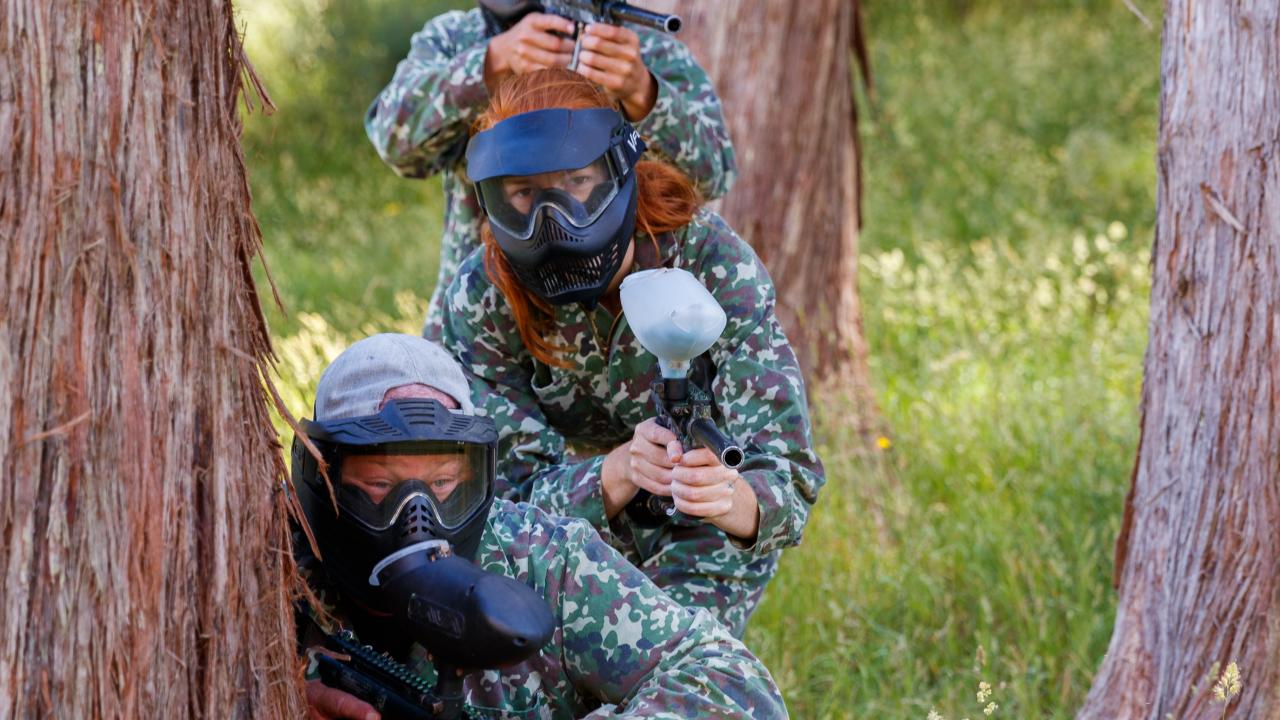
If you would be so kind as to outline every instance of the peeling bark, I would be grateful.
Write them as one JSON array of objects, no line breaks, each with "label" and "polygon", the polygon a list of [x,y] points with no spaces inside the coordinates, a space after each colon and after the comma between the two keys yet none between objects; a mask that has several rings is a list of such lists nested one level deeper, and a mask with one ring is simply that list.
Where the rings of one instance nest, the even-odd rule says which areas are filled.
[{"label": "peeling bark", "polygon": [[1164,25],[1157,220],[1148,347],[1141,410],[1141,440],[1117,550],[1118,611],[1111,644],[1079,718],[1220,718],[1225,707],[1214,699],[1205,675],[1215,663],[1239,662],[1244,692],[1226,708],[1228,718],[1280,718],[1280,415],[1280,95],[1280,7],[1272,0],[1211,3],[1169,0]]},{"label": "peeling bark", "polygon": [[758,0],[748,3],[727,1],[698,3],[655,0],[645,5],[681,14],[685,22],[679,36],[708,71],[721,98],[736,150],[741,175],[719,208],[728,221],[761,255],[778,289],[778,314],[809,376],[846,381],[853,390],[858,413],[864,423],[877,414],[870,385],[857,279],[861,184],[856,116],[853,98],[855,56],[866,74],[868,66],[858,2],[847,0]]},{"label": "peeling bark", "polygon": [[228,1],[19,2],[0,8],[0,146],[7,150],[0,181],[0,468],[0,718],[302,717],[304,712],[289,601],[293,573],[279,488],[285,470],[262,392],[270,345],[249,270],[262,238],[251,212],[236,105],[247,70]]}]

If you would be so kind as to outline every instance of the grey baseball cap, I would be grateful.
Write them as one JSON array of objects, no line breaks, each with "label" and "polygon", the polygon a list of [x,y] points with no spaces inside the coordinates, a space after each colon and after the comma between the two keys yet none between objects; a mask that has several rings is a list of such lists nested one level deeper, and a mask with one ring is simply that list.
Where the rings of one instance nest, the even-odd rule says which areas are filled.
[{"label": "grey baseball cap", "polygon": [[450,354],[438,345],[423,338],[404,334],[384,333],[371,336],[356,342],[339,355],[322,374],[317,389],[315,404],[315,420],[323,421],[376,414],[387,391],[404,385],[421,384],[435,388],[453,397],[464,414],[475,414],[468,383],[459,364]]}]

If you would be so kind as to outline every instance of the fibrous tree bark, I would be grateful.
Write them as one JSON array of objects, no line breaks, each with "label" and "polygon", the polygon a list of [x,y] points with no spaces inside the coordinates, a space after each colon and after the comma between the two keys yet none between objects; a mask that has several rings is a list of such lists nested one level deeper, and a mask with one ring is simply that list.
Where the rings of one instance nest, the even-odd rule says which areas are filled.
[{"label": "fibrous tree bark", "polygon": [[646,5],[680,14],[685,22],[678,38],[689,46],[711,77],[721,99],[737,154],[740,176],[719,207],[726,219],[761,255],[778,289],[778,313],[809,376],[848,381],[861,405],[859,415],[873,414],[857,278],[861,179],[854,97],[854,60],[860,61],[864,75],[868,70],[858,0],[762,0],[695,3],[676,0],[656,0]]},{"label": "fibrous tree bark", "polygon": [[[1280,6],[1271,0],[1212,3],[1169,0],[1164,25],[1157,206],[1149,332],[1141,410],[1141,438],[1116,555],[1119,604],[1110,646],[1079,718],[1221,718],[1280,718],[1280,341]],[[1234,661],[1239,665],[1244,692],[1227,706],[1214,697],[1205,673]]]},{"label": "fibrous tree bark", "polygon": [[246,70],[229,3],[225,0],[86,0],[61,2],[6,2],[0,13],[0,211],[0,613],[0,718],[303,717],[289,598],[293,572],[287,549],[281,456],[265,403],[263,368],[271,349],[249,270],[261,238],[251,212],[236,108]]}]

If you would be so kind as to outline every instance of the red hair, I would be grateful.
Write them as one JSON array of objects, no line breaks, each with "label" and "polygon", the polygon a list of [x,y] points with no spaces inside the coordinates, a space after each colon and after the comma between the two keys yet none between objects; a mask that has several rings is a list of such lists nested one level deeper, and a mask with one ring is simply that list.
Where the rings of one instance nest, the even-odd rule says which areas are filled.
[{"label": "red hair", "polygon": [[[575,72],[562,68],[550,68],[507,78],[493,92],[489,106],[473,125],[473,132],[483,131],[514,115],[550,108],[582,109],[607,108],[621,109],[602,89]],[[524,344],[535,358],[550,365],[566,367],[570,364],[565,356],[572,350],[547,339],[554,313],[552,305],[523,286],[498,246],[486,219],[481,228],[486,274],[506,299]],[[636,224],[651,237],[675,230],[688,224],[702,201],[688,176],[677,169],[660,161],[642,160],[636,166],[638,193]]]}]

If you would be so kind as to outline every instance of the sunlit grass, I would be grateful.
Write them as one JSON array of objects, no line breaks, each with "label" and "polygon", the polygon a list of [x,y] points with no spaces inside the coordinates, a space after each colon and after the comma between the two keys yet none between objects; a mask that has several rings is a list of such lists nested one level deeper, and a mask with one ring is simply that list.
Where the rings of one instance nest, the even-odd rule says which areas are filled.
[{"label": "sunlit grass", "polygon": [[[990,242],[959,249],[931,243],[917,248],[921,261],[910,264],[897,250],[863,255],[863,293],[869,306],[888,296],[902,299],[894,311],[867,315],[868,334],[873,340],[873,370],[892,437],[889,448],[868,459],[854,453],[840,402],[820,401],[817,439],[830,479],[801,548],[789,552],[748,632],[748,640],[788,689],[787,696],[797,717],[924,717],[931,707],[972,708],[973,689],[983,679],[997,687],[1001,717],[1069,716],[1084,692],[1109,637],[1113,607],[1109,586],[1112,547],[1136,438],[1134,403],[1139,389],[1145,322],[1146,250],[1131,243],[1075,257],[1068,242],[1063,250],[1031,258]],[[1122,305],[1099,299],[1103,292],[1138,298]],[[1107,268],[1109,291],[1101,287],[1098,268]]]},{"label": "sunlit grass", "polygon": [[[866,211],[860,282],[875,390],[889,432],[871,457],[856,454],[844,403],[825,393],[815,408],[815,435],[830,476],[800,548],[789,551],[747,634],[747,642],[773,670],[795,718],[925,718],[932,708],[944,718],[979,718],[990,701],[996,718],[1071,717],[1104,653],[1115,607],[1110,582],[1113,543],[1135,448],[1153,203],[1158,38],[1118,3],[1089,0],[1024,3],[913,0],[865,5],[878,93],[862,116]],[[286,403],[294,414],[308,415],[318,373],[347,343],[373,331],[417,332],[435,278],[441,217],[439,180],[403,181],[381,165],[363,135],[360,116],[407,46],[408,34],[434,11],[413,0],[352,1],[286,0],[278,11],[252,0],[244,16],[270,30],[266,39],[247,29],[251,56],[281,104],[275,117],[250,117],[246,144],[257,213],[287,312],[269,311]],[[992,685],[986,704],[975,697],[982,681]],[[1137,2],[1157,22],[1154,2]]]}]

